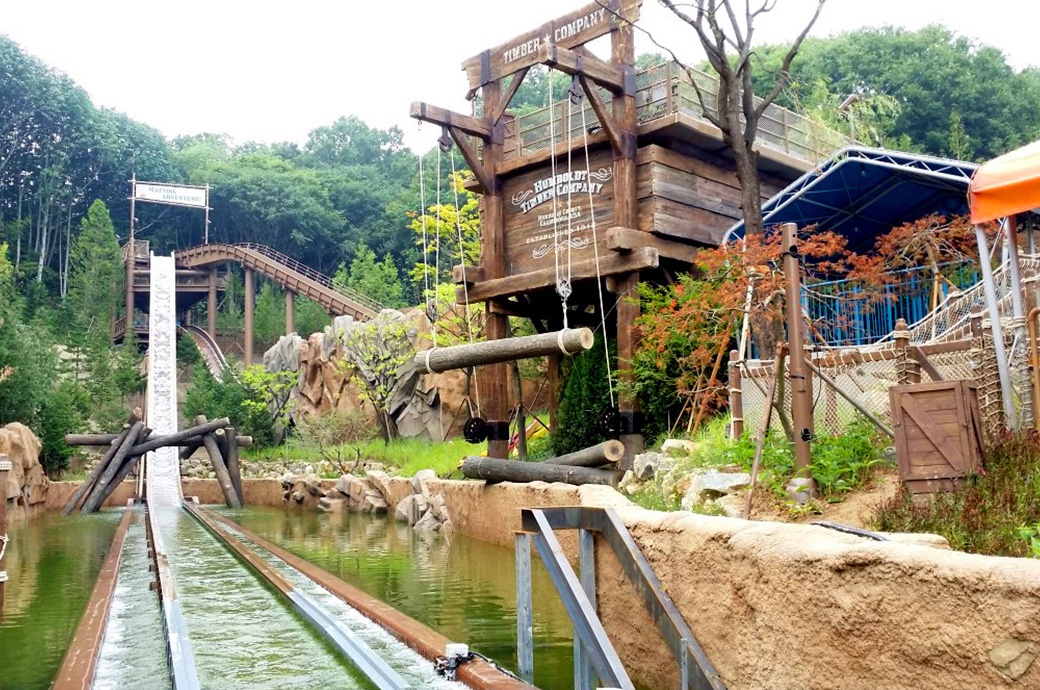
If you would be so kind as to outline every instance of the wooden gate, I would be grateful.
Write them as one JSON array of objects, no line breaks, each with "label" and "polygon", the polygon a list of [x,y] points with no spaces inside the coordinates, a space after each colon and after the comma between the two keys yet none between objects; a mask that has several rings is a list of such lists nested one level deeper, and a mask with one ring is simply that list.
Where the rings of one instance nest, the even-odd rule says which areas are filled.
[{"label": "wooden gate", "polygon": [[976,385],[973,381],[955,380],[890,387],[890,397],[900,478],[911,492],[926,493],[952,490],[966,477],[980,470],[982,457],[981,434]]}]

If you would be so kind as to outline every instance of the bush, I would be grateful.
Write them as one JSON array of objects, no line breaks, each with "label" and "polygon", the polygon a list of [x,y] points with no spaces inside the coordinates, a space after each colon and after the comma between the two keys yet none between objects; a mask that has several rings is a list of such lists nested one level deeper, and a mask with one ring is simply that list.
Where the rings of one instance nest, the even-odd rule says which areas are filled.
[{"label": "bush", "polygon": [[1035,430],[1014,435],[1006,434],[998,438],[987,452],[983,471],[966,479],[964,485],[957,491],[916,498],[906,490],[882,505],[873,525],[877,530],[899,532],[931,532],[945,537],[955,549],[981,554],[1011,556],[1027,556],[1032,554],[1032,537],[1026,532],[1040,523],[1040,441]]},{"label": "bush", "polygon": [[186,416],[192,421],[197,414],[203,414],[212,419],[228,417],[239,433],[253,437],[254,444],[261,446],[271,446],[280,441],[275,421],[267,407],[267,402],[261,391],[246,385],[238,379],[226,374],[224,382],[216,380],[205,367],[198,366],[193,369],[192,383],[187,392],[183,409]]},{"label": "bush", "polygon": [[[601,337],[597,336],[596,343],[592,349],[565,360],[562,367],[562,386],[558,408],[558,428],[552,439],[553,455],[560,455],[576,451],[606,440],[599,426],[601,412],[610,405],[608,375]],[[611,352],[611,359],[616,361],[616,356]]]}]

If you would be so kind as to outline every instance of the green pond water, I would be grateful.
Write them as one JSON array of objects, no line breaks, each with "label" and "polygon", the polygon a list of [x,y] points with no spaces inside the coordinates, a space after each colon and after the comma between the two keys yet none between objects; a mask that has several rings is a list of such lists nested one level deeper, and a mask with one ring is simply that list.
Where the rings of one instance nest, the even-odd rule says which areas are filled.
[{"label": "green pond water", "polygon": [[8,527],[9,538],[5,566],[9,579],[5,586],[4,620],[0,625],[0,688],[7,690],[29,690],[48,687],[56,674],[68,644],[88,601],[120,517],[118,511],[97,514],[64,516],[46,513],[29,520],[15,519]]},{"label": "green pond water", "polygon": [[[299,514],[271,508],[248,508],[237,511],[221,511],[253,532],[315,564],[456,641],[465,643],[516,673],[516,640],[514,551],[461,536],[421,535],[400,522],[357,514]],[[568,690],[573,687],[572,627],[558,596],[538,558],[532,564],[534,611],[534,683],[545,690]]]},{"label": "green pond water", "polygon": [[[359,515],[292,514],[279,509],[249,508],[224,512],[246,528],[283,546],[458,642],[463,642],[516,672],[514,551],[460,536],[422,535],[394,521]],[[211,534],[182,510],[167,510],[157,516],[182,607],[201,683],[206,688],[369,688],[370,684]],[[9,526],[5,620],[0,626],[0,690],[49,688],[84,609],[122,512],[111,511],[89,516],[46,514]],[[99,659],[96,688],[169,688],[158,600],[149,587],[142,512],[133,521],[127,536],[106,638]],[[572,634],[569,620],[539,560],[533,559],[533,579],[535,606],[535,684],[546,690],[568,690],[573,687]],[[439,688],[444,681],[431,680],[429,666],[374,625],[366,640],[416,687]],[[343,605],[312,584],[308,590],[328,611]],[[357,612],[336,613],[348,626]],[[353,621],[361,629],[369,621]]]}]

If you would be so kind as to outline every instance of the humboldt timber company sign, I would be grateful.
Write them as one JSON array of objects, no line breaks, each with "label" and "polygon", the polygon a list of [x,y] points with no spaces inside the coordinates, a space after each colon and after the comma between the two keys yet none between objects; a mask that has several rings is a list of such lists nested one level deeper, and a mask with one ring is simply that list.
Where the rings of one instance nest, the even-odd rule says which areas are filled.
[{"label": "humboldt timber company sign", "polygon": [[463,68],[466,72],[470,88],[476,88],[488,82],[500,79],[522,69],[539,63],[539,49],[545,45],[554,45],[570,49],[575,48],[607,34],[617,26],[618,22],[634,22],[638,19],[642,0],[603,0],[594,2],[491,49],[464,61]]},{"label": "humboldt timber company sign", "polygon": [[529,263],[567,251],[583,250],[590,246],[593,221],[604,230],[613,205],[613,169],[607,165],[590,170],[576,170],[547,175],[543,172],[517,180],[507,197],[510,204],[506,219],[506,254],[513,263]]}]

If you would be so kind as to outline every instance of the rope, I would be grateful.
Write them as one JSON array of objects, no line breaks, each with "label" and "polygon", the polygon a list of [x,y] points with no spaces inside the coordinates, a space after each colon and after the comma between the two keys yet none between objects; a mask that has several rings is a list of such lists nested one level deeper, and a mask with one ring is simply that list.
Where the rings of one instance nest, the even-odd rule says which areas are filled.
[{"label": "rope", "polygon": [[[437,152],[437,176],[436,199],[435,240],[435,256],[434,289],[433,297],[434,301],[433,314],[431,319],[433,339],[433,347],[437,347],[436,321],[439,317],[439,312],[440,254],[441,214],[442,165],[442,148],[438,143]],[[428,248],[424,246],[424,253]]]},{"label": "rope", "polygon": [[[609,352],[609,338],[606,326],[606,319],[607,315],[604,304],[603,285],[601,274],[600,257],[598,249],[598,238],[594,202],[591,185],[588,185],[588,193],[589,213],[593,243],[597,289],[601,322],[600,326],[603,332],[604,354],[606,366],[608,389],[612,408],[615,406],[615,399]],[[583,106],[581,110],[582,120],[583,144],[584,148],[586,168],[586,179],[591,172],[588,145],[588,129],[586,115],[586,110]],[[622,299],[620,294],[618,300]]]},{"label": "rope", "polygon": [[559,253],[560,249],[559,238],[558,205],[558,198],[555,192],[555,184],[557,172],[556,159],[556,144],[555,119],[552,80],[553,69],[548,71],[548,101],[550,132],[550,165],[553,188],[552,202],[553,234],[554,245],[553,249],[556,284],[556,291],[561,297],[563,328],[568,328],[567,300],[572,291],[569,282],[564,282],[560,275]]},{"label": "rope", "polygon": [[430,320],[434,338],[434,346],[436,346],[436,327],[435,318],[431,318],[430,307],[430,288],[428,258],[427,254],[428,248],[428,239],[426,221],[427,208],[425,186],[425,176],[423,156],[418,155],[419,167],[420,205],[419,221],[422,229],[423,265],[424,296],[426,317]]},{"label": "rope", "polygon": [[0,538],[0,562],[2,562],[6,551],[7,545],[9,541],[9,536],[5,532]]},{"label": "rope", "polygon": [[[474,344],[474,337],[471,311],[466,278],[466,262],[459,201],[454,152],[452,148],[450,159],[451,163],[452,185],[456,218],[457,242],[462,273],[465,316],[469,344]],[[476,391],[476,406],[479,413],[481,409],[480,400],[480,387],[475,366],[473,372],[473,380]]]}]

